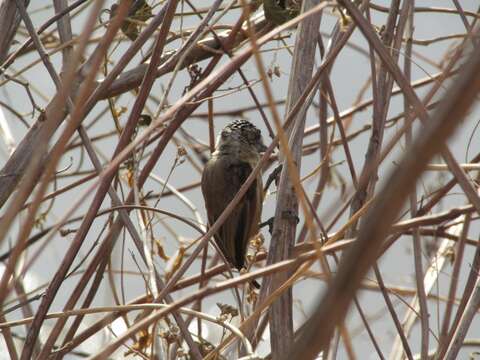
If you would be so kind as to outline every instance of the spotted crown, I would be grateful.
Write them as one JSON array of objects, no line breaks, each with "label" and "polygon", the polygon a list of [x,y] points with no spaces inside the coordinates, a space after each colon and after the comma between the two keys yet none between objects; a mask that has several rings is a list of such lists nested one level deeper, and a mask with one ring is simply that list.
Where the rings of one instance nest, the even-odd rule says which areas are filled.
[{"label": "spotted crown", "polygon": [[225,127],[222,132],[222,136],[228,136],[230,135],[237,136],[243,140],[245,140],[249,143],[253,145],[260,141],[261,135],[260,130],[253,125],[253,124],[246,120],[239,119],[232,122]]}]

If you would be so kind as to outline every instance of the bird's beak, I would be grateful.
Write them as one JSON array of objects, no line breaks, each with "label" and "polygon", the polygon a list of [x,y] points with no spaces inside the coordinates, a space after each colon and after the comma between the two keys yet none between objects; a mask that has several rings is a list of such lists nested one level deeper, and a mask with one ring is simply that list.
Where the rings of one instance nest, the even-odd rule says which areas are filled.
[{"label": "bird's beak", "polygon": [[263,142],[258,142],[256,146],[257,150],[259,153],[263,153],[267,150],[267,146],[264,145]]}]

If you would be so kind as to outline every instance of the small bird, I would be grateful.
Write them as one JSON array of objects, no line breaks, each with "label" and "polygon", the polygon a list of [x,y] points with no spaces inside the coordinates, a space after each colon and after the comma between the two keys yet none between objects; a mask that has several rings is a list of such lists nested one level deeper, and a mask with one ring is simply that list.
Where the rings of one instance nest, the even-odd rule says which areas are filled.
[{"label": "small bird", "polygon": [[302,3],[302,0],[264,0],[263,2],[265,18],[272,23],[276,25],[280,25],[294,18],[299,15]]},{"label": "small bird", "polygon": [[[131,41],[135,41],[139,35],[140,31],[140,24],[144,23],[152,17],[153,17],[152,11],[152,7],[144,0],[133,0],[131,4],[129,9],[127,18],[123,22],[121,26],[122,31]],[[118,10],[118,4],[114,3],[110,8],[110,19],[112,19],[116,14]]]},{"label": "small bird", "polygon": [[[206,206],[209,224],[213,224],[218,218],[233,198],[259,161],[261,153],[266,150],[260,131],[251,123],[245,120],[236,120],[224,128],[218,138],[215,150],[205,167],[202,176],[201,186]],[[263,190],[261,174],[259,174],[238,204],[214,236],[216,243],[229,263],[239,270],[244,267],[247,248],[250,239],[258,233],[263,201]],[[258,287],[258,282],[254,285]]]}]

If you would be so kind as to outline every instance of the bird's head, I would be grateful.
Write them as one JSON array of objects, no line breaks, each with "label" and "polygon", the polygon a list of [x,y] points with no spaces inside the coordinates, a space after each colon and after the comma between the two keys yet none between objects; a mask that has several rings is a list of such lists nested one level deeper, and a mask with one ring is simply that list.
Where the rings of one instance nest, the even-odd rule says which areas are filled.
[{"label": "bird's head", "polygon": [[218,138],[216,149],[221,152],[228,151],[235,151],[247,154],[257,155],[265,151],[268,148],[264,145],[260,130],[247,120],[235,120],[224,128],[221,132]]}]

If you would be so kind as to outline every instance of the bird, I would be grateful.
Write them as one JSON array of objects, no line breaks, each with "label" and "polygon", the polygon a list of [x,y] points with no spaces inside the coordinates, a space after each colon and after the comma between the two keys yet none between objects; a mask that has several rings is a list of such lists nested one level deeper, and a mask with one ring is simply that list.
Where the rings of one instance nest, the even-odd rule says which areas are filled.
[{"label": "bird", "polygon": [[299,15],[302,3],[302,0],[264,0],[263,2],[265,18],[272,23],[276,25],[280,25],[294,18]]},{"label": "bird", "polygon": [[[152,7],[144,0],[133,0],[128,11],[127,18],[123,22],[121,26],[122,31],[131,41],[135,41],[139,35],[140,31],[140,23],[144,23],[152,17],[153,17],[152,11]],[[110,8],[110,19],[112,19],[116,14],[118,10],[118,4],[114,3]]]},{"label": "bird", "polygon": [[[218,137],[215,148],[202,173],[201,188],[205,202],[208,220],[210,226],[216,221],[234,197],[259,161],[262,154],[266,149],[259,129],[249,121],[241,119],[233,121],[223,129]],[[259,173],[243,197],[219,229],[214,235],[215,242],[226,259],[231,265],[240,270],[245,267],[245,259],[249,240],[258,233],[262,210],[263,198],[263,190],[261,174]],[[252,282],[255,287],[259,287],[258,283]]]}]

